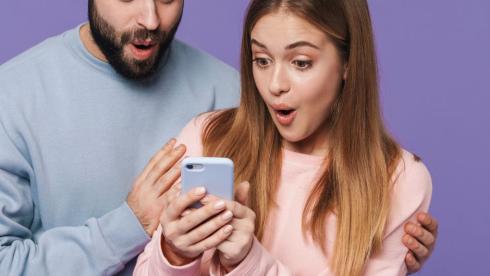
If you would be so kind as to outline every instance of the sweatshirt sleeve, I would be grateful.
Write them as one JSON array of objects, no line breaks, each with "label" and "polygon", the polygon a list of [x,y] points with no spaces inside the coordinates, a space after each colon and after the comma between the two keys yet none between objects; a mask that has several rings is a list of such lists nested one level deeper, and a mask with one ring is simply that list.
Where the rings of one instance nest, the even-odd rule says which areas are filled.
[{"label": "sweatshirt sleeve", "polygon": [[377,254],[372,256],[368,262],[365,272],[367,276],[373,275],[380,276],[407,275],[407,269],[405,263],[405,259],[408,249],[403,245],[402,240],[404,233],[404,225],[410,221],[416,222],[415,215],[421,211],[428,212],[432,191],[432,182],[429,172],[423,163],[419,161],[415,161],[412,153],[404,152],[404,157],[398,169],[397,176],[394,183],[391,199],[391,208],[388,220],[382,247]]},{"label": "sweatshirt sleeve", "polygon": [[[233,270],[226,274],[228,276],[252,275],[263,276],[283,276],[294,275],[284,265],[273,257],[260,243],[255,237],[253,243],[251,250],[242,262]],[[215,276],[222,275],[226,275],[224,274],[218,262],[211,262],[209,270],[211,275]]]},{"label": "sweatshirt sleeve", "polygon": [[128,205],[124,203],[114,210],[98,218],[90,218],[82,225],[75,227],[56,227],[42,232],[38,231],[35,236],[32,229],[38,229],[42,228],[39,210],[32,196],[30,176],[34,170],[25,156],[9,135],[0,119],[0,271],[7,272],[11,275],[104,275],[113,274],[123,269],[125,265],[141,251],[149,238]]},{"label": "sweatshirt sleeve", "polygon": [[201,257],[192,262],[184,266],[174,266],[170,264],[161,250],[162,232],[161,226],[159,226],[153,235],[151,241],[147,245],[143,253],[139,255],[133,275],[136,276],[161,276],[166,275],[170,276],[174,275],[185,276],[189,276],[200,275]]}]

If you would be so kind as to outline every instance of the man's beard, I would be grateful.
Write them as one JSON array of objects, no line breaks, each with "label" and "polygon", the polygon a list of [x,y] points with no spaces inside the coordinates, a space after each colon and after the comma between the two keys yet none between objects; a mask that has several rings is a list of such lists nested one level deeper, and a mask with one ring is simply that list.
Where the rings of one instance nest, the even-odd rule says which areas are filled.
[{"label": "man's beard", "polygon": [[[122,33],[118,39],[115,29],[110,24],[101,17],[96,8],[94,0],[89,0],[89,20],[92,36],[95,42],[105,56],[109,63],[119,74],[128,79],[137,80],[144,80],[154,75],[158,68],[163,55],[167,50],[174,37],[180,22],[182,14],[173,28],[168,33],[159,29],[150,31],[144,28],[130,30]],[[144,60],[138,60],[129,58],[124,55],[124,46],[128,45],[135,40],[145,40],[150,39],[158,49],[156,53]]]}]

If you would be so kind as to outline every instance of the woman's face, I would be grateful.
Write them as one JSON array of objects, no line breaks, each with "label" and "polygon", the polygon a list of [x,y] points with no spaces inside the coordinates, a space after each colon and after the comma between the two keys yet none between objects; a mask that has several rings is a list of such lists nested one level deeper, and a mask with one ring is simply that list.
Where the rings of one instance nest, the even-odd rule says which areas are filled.
[{"label": "woman's face", "polygon": [[253,65],[253,74],[256,85],[283,139],[284,146],[288,149],[311,154],[323,154],[326,149],[328,131],[326,123],[330,108],[340,88],[344,75],[344,66],[337,49],[324,32],[305,20],[287,11],[280,10],[266,15],[259,19],[251,33]]}]

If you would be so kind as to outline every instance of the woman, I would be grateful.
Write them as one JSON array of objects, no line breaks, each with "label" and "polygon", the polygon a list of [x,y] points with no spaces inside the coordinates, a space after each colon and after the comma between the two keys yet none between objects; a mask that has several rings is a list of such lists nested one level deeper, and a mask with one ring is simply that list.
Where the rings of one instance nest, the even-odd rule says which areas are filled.
[{"label": "woman", "polygon": [[[188,124],[178,139],[188,147],[188,155],[225,156],[234,160],[238,201],[227,202],[205,195],[204,187],[179,196],[177,187],[168,193],[167,204],[161,219],[161,226],[138,261],[134,275],[183,275],[228,273],[232,275],[406,275],[404,260],[406,249],[401,242],[404,224],[418,211],[427,211],[431,195],[431,179],[427,170],[417,157],[401,149],[385,130],[380,113],[375,52],[368,7],[365,0],[305,1],[257,0],[251,2],[245,21],[241,59],[242,90],[241,103],[238,108],[202,115]],[[197,210],[189,210],[189,205],[201,199],[205,206]]]}]

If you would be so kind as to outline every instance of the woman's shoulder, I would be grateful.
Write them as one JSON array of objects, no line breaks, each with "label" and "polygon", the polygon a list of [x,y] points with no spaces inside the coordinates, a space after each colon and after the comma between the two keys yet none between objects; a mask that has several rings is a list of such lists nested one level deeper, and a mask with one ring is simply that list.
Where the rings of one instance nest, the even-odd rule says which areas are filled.
[{"label": "woman's shoulder", "polygon": [[191,134],[194,135],[194,134],[198,134],[200,135],[205,127],[211,119],[218,115],[227,110],[228,109],[224,110],[219,110],[202,113],[192,118],[184,127],[181,132],[179,136]]},{"label": "woman's shoulder", "polygon": [[393,176],[393,184],[391,194],[390,209],[390,213],[386,230],[386,235],[391,235],[389,234],[398,229],[400,238],[395,239],[397,247],[404,230],[400,230],[407,221],[411,220],[415,221],[415,215],[422,211],[426,212],[429,208],[432,195],[432,182],[430,174],[427,168],[419,157],[405,150],[402,150],[401,156],[395,172]]},{"label": "woman's shoulder", "polygon": [[419,157],[414,154],[402,149],[401,157],[393,176],[393,188],[394,196],[400,200],[414,202],[429,202],[432,194],[432,179],[429,170]]},{"label": "woman's shoulder", "polygon": [[414,154],[402,148],[401,153],[401,157],[397,166],[397,168],[394,174],[396,178],[395,182],[399,182],[401,180],[412,180],[409,182],[413,182],[412,185],[416,185],[415,181],[421,185],[431,185],[431,176],[429,170],[423,162],[421,158]]},{"label": "woman's shoulder", "polygon": [[186,155],[191,156],[201,156],[203,152],[202,138],[203,132],[208,123],[216,116],[229,109],[224,110],[220,110],[202,113],[191,119],[184,127],[181,131],[177,138],[178,143],[186,145],[187,148]]}]

